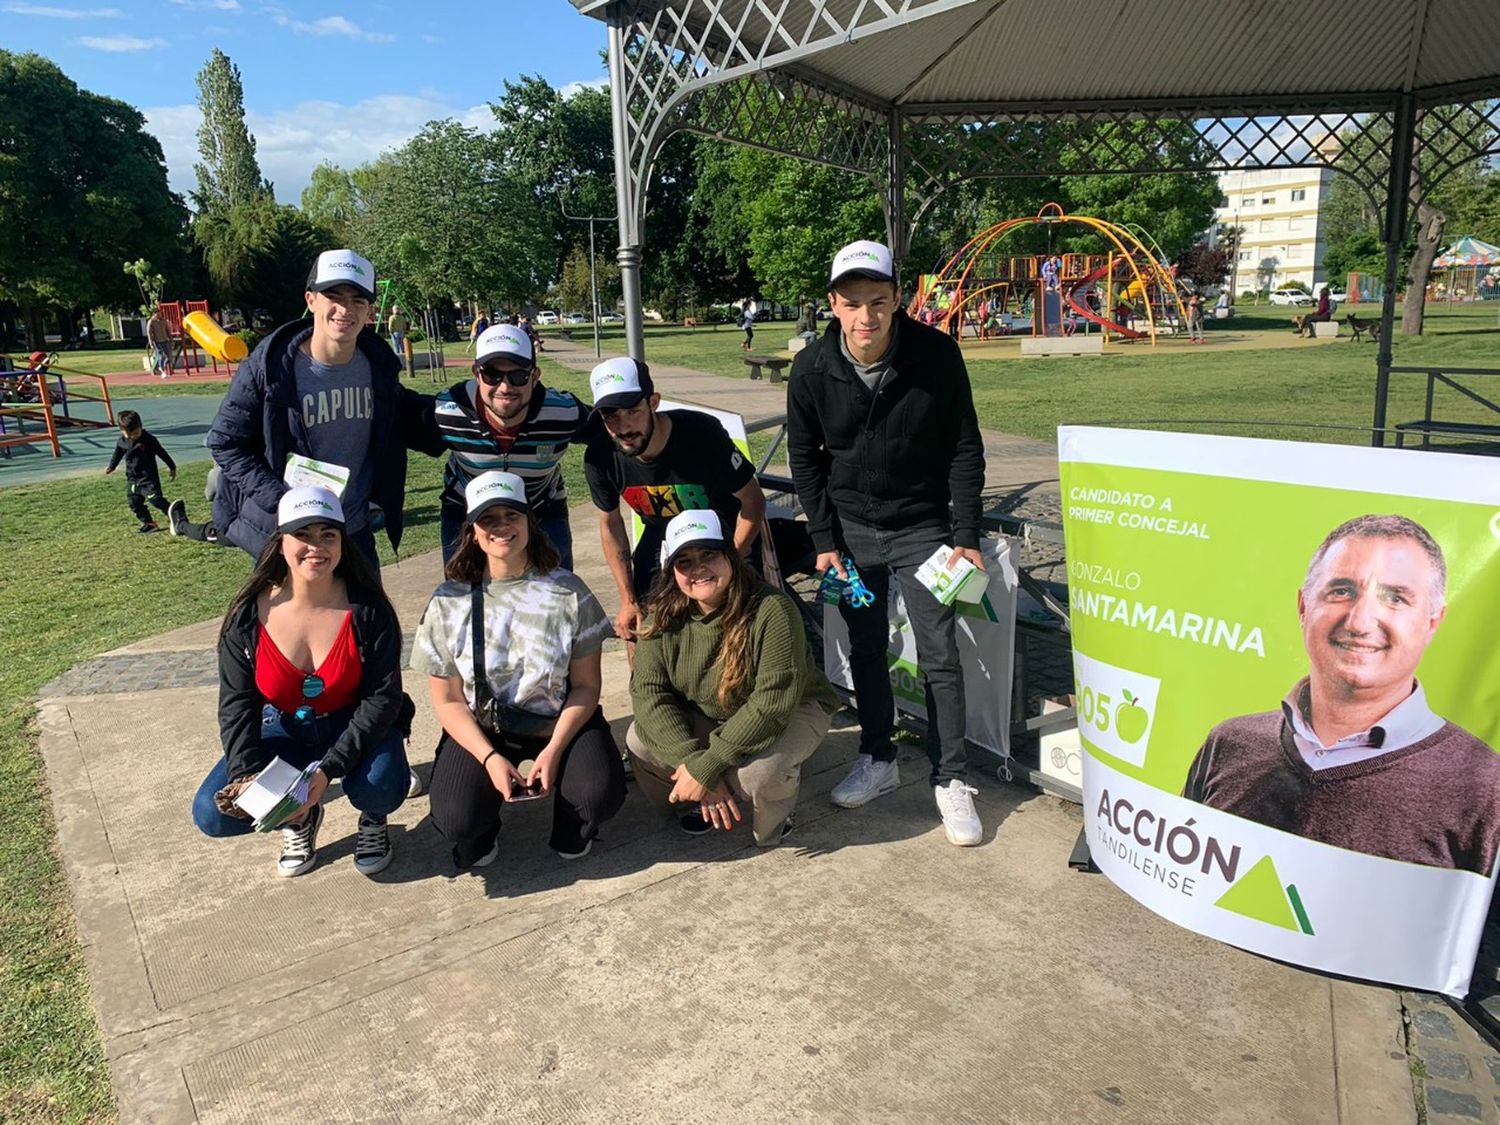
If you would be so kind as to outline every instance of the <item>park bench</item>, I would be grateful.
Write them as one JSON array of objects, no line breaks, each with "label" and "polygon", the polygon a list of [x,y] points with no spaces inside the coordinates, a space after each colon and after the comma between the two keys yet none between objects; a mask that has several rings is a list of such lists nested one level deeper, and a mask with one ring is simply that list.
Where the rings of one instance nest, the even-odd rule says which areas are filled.
[{"label": "park bench", "polygon": [[743,358],[743,362],[750,367],[750,379],[755,380],[761,380],[763,367],[770,371],[769,382],[774,383],[782,383],[781,371],[791,364],[791,360],[777,357],[748,356]]}]

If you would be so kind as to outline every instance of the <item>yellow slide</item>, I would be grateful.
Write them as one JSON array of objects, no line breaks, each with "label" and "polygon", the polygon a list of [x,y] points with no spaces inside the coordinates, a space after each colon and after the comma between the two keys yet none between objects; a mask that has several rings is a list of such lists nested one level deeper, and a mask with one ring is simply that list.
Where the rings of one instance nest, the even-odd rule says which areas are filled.
[{"label": "yellow slide", "polygon": [[214,358],[229,363],[238,363],[246,358],[248,350],[244,340],[228,333],[203,311],[193,311],[183,318],[183,328],[197,343]]}]

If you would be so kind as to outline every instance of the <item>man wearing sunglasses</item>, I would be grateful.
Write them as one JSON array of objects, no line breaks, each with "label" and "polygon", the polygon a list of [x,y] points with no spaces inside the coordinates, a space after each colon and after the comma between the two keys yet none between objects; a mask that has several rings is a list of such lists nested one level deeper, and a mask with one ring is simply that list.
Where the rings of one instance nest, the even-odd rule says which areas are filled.
[{"label": "man wearing sunglasses", "polygon": [[574,395],[542,385],[531,340],[523,327],[507,324],[490,326],[477,338],[473,377],[455,384],[437,396],[426,418],[430,438],[440,442],[448,451],[441,505],[441,539],[445,564],[456,551],[466,513],[465,488],[474,477],[491,470],[513,473],[525,481],[528,504],[570,571],[573,563],[566,494],[560,464],[569,445],[580,437],[589,412]]}]

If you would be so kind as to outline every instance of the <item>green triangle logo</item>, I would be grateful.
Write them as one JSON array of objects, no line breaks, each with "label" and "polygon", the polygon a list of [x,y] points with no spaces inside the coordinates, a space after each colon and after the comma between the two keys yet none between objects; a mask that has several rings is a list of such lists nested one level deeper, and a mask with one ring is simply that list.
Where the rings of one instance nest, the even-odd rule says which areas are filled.
[{"label": "green triangle logo", "polygon": [[1216,905],[1229,911],[1291,931],[1313,935],[1312,928],[1295,886],[1284,886],[1271,858],[1267,854],[1216,901]]}]

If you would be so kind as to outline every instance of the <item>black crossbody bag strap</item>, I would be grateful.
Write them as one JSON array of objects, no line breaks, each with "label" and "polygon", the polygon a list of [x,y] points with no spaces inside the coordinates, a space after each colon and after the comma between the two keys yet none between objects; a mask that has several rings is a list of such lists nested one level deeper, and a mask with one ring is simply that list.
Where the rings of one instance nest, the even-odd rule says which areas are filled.
[{"label": "black crossbody bag strap", "polygon": [[474,709],[482,724],[487,711],[491,695],[485,668],[483,606],[483,589],[481,583],[472,583],[471,588],[471,638],[474,684]]}]

